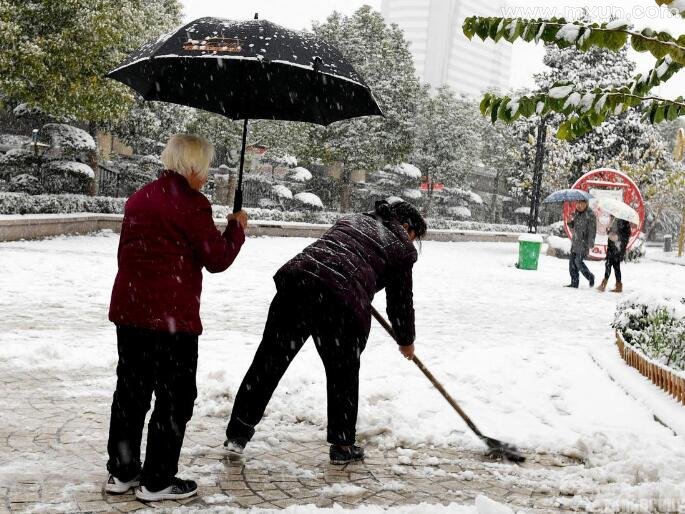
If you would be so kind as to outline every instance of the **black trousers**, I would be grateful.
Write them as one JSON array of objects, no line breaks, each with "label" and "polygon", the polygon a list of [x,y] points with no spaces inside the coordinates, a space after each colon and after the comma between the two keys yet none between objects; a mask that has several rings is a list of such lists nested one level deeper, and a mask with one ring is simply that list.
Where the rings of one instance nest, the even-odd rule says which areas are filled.
[{"label": "black trousers", "polygon": [[273,393],[290,363],[308,338],[312,336],[325,369],[327,384],[327,406],[328,422],[327,439],[329,443],[347,445],[355,442],[358,401],[360,356],[365,347],[368,335],[346,309],[325,293],[303,289],[287,292],[279,291],[272,301],[262,339],[251,365],[239,388],[226,432],[228,439],[237,438],[251,439]]},{"label": "black trousers", "polygon": [[[191,419],[195,399],[197,395],[196,380],[198,336],[190,334],[172,334],[128,327],[117,327],[118,350],[117,383],[112,402],[108,447],[109,460],[106,468],[118,479],[127,481],[141,475],[141,484],[154,491],[167,487],[178,470],[178,461],[187,422]],[[155,397],[155,406],[149,422],[145,463],[141,473],[140,447],[145,418],[154,391]]]},{"label": "black trousers", "polygon": [[622,282],[621,267],[621,258],[618,256],[607,256],[605,263],[605,272],[604,279],[607,280],[610,278],[612,267],[613,267],[615,275],[616,282]]},{"label": "black trousers", "polygon": [[584,255],[579,253],[571,253],[569,263],[569,271],[571,278],[571,285],[574,287],[578,287],[579,283],[579,278],[580,272],[589,281],[595,277],[590,271],[584,261]]}]

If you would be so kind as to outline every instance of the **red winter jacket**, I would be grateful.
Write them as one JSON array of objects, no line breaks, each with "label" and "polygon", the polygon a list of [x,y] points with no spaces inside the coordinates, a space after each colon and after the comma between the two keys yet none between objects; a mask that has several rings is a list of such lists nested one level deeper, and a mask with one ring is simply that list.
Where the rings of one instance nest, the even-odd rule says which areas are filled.
[{"label": "red winter jacket", "polygon": [[130,197],[126,203],[118,251],[118,271],[112,293],[109,318],[114,324],[174,333],[179,332],[202,334],[202,326],[199,315],[203,266],[211,273],[222,272],[230,266],[236,257],[245,239],[242,227],[235,221],[230,222],[223,234],[218,231],[213,221],[210,203],[204,195],[192,189],[184,177],[172,171],[162,172],[160,178],[145,186]]}]

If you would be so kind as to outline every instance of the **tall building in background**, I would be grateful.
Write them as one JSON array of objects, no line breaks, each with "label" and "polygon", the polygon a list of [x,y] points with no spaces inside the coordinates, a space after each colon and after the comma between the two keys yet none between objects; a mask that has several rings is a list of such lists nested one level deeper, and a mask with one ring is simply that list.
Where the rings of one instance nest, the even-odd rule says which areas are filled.
[{"label": "tall building in background", "polygon": [[508,86],[511,72],[512,46],[505,42],[495,43],[490,41],[484,42],[476,37],[470,42],[464,35],[461,28],[465,18],[472,15],[489,16],[502,16],[504,4],[502,0],[401,0],[382,0],[381,11],[387,23],[395,23],[403,30],[410,46],[417,72],[423,81],[434,87],[449,83],[457,92],[477,97],[483,90],[494,87],[504,88]]}]

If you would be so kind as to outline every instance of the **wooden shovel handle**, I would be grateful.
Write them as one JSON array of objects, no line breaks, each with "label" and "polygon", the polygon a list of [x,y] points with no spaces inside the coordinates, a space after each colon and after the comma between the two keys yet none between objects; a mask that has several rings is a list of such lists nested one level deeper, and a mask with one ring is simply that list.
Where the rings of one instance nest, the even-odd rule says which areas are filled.
[{"label": "wooden shovel handle", "polygon": [[[467,414],[461,408],[456,401],[415,354],[412,360],[416,365],[459,415],[477,436],[484,439],[485,437],[476,426]],[[372,315],[393,339],[398,342],[392,327],[386,319],[372,306]]]}]

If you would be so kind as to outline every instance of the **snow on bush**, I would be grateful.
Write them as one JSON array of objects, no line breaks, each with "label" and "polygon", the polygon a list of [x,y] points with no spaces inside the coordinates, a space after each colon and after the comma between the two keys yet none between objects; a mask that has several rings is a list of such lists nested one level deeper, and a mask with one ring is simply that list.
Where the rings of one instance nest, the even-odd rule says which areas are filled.
[{"label": "snow on bush", "polygon": [[289,179],[298,182],[304,182],[308,181],[312,179],[312,175],[310,171],[303,167],[295,167],[292,171],[288,176]]},{"label": "snow on bush", "polygon": [[323,209],[324,207],[322,202],[320,198],[316,195],[312,193],[306,192],[301,192],[293,196],[293,200],[299,203],[303,208],[316,209]]},{"label": "snow on bush", "polygon": [[402,194],[405,198],[413,200],[418,200],[422,198],[422,194],[420,189],[405,189]]},{"label": "snow on bush", "polygon": [[398,165],[387,165],[384,169],[389,172],[404,176],[409,178],[420,179],[422,175],[422,173],[419,168],[411,164],[407,163],[402,163]]},{"label": "snow on bush", "polygon": [[24,103],[20,103],[12,111],[15,117],[19,118],[23,117],[39,115],[43,112],[40,108],[36,107],[31,107],[27,105],[29,104]]},{"label": "snow on bush", "polygon": [[95,213],[122,214],[126,198],[97,197],[71,194],[57,195],[31,195],[24,193],[0,193],[0,214],[8,215],[15,214],[64,214],[84,212]]},{"label": "snow on bush", "polygon": [[460,219],[467,219],[471,218],[472,213],[467,207],[463,206],[455,206],[453,207],[449,207],[447,210],[448,213],[453,216]]},{"label": "snow on bush", "polygon": [[637,348],[649,358],[677,370],[685,371],[685,298],[674,300],[669,298],[634,294],[619,303],[612,326],[621,332],[626,342]]},{"label": "snow on bush", "polygon": [[42,137],[47,136],[50,141],[51,147],[59,148],[70,153],[78,153],[91,152],[96,150],[96,144],[93,138],[85,131],[76,127],[67,124],[57,123],[48,123],[43,126],[40,133]]},{"label": "snow on bush", "polygon": [[91,167],[86,164],[74,161],[59,160],[57,161],[53,161],[48,164],[48,171],[53,172],[58,172],[69,173],[86,177],[90,179],[95,179],[95,174]]},{"label": "snow on bush", "polygon": [[277,184],[272,187],[272,191],[275,196],[279,198],[286,199],[292,199],[293,197],[292,191],[284,185],[280,184]]}]

